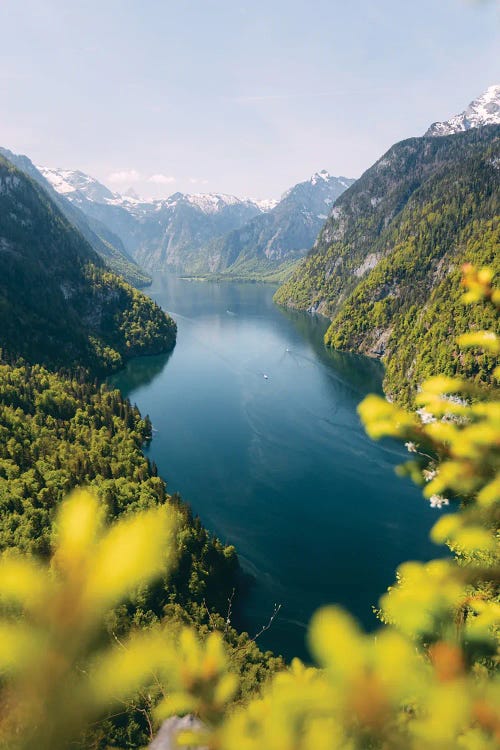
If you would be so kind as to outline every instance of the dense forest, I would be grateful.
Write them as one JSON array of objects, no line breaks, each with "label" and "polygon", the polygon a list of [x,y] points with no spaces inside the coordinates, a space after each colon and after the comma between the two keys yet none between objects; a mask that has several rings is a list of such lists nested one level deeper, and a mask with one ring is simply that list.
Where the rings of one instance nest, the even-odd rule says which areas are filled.
[{"label": "dense forest", "polygon": [[327,344],[336,348],[378,353],[382,345],[386,367],[385,392],[409,403],[423,380],[436,372],[467,375],[479,382],[490,383],[495,361],[493,357],[470,352],[455,358],[457,335],[468,328],[495,328],[494,312],[489,308],[468,308],[462,304],[460,292],[460,267],[467,261],[480,267],[486,265],[499,272],[500,210],[497,193],[497,173],[493,165],[494,152],[487,149],[482,157],[475,157],[434,176],[412,196],[400,218],[389,242],[391,250],[359,284],[334,318],[325,338]]},{"label": "dense forest", "polygon": [[[202,633],[222,624],[229,649],[234,652],[233,667],[242,672],[242,695],[251,691],[283,663],[269,653],[263,654],[247,635],[238,633],[225,622],[230,601],[240,582],[239,566],[234,548],[224,546],[208,533],[178,496],[168,495],[165,484],[142,452],[142,446],[151,436],[151,424],[118,393],[78,378],[50,372],[39,365],[1,363],[0,368],[0,548],[48,558],[52,550],[53,520],[61,501],[75,486],[89,486],[97,492],[109,524],[121,517],[166,503],[174,508],[177,518],[177,561],[168,578],[149,588],[142,588],[131,602],[121,605],[106,616],[107,631],[120,638],[132,628],[142,628],[163,620],[193,624]],[[87,746],[139,747],[147,742],[147,724],[142,703],[97,727]]]},{"label": "dense forest", "polygon": [[385,388],[390,395],[405,403],[409,403],[423,379],[433,372],[464,373],[484,382],[491,381],[492,357],[467,355],[454,359],[456,334],[468,326],[486,327],[492,324],[492,312],[486,309],[468,308],[461,305],[458,282],[460,265],[465,261],[490,265],[498,271],[498,219],[500,214],[498,190],[499,127],[492,126],[448,137],[412,139],[395,145],[338,200],[314,248],[289,281],[278,290],[275,299],[281,304],[317,311],[334,319],[324,339],[329,346],[383,357],[386,368]]},{"label": "dense forest", "polygon": [[107,269],[103,261],[78,231],[64,216],[40,186],[0,156],[0,346],[5,355],[22,356],[28,361],[66,367],[81,365],[100,373],[117,369],[132,355],[157,353],[171,349],[175,343],[176,325],[154,302]]},{"label": "dense forest", "polygon": [[[222,625],[235,669],[244,672],[240,695],[252,690],[282,663],[280,659],[262,652],[251,638],[232,629],[229,616],[242,578],[234,547],[225,547],[208,533],[178,496],[168,494],[164,482],[142,452],[143,443],[151,439],[151,423],[117,391],[110,390],[95,379],[122,366],[130,356],[168,351],[175,345],[176,323],[147,297],[108,270],[102,260],[39,185],[0,156],[0,550],[48,559],[53,551],[54,520],[62,501],[74,487],[89,486],[96,492],[108,523],[113,524],[121,517],[163,505],[169,506],[176,517],[176,561],[168,576],[151,587],[141,587],[130,601],[107,614],[106,627],[109,637],[120,638],[132,631],[157,623],[186,623],[203,633]],[[150,739],[148,732],[148,699],[142,694],[111,719],[102,722],[85,738],[85,747],[141,747]]]},{"label": "dense forest", "polygon": [[[12,437],[2,449],[3,488],[18,487],[13,506],[7,491],[0,521],[9,550],[0,560],[2,704],[4,712],[0,730],[1,748],[139,748],[152,739],[163,718],[167,737],[181,730],[180,745],[217,750],[310,750],[344,748],[355,750],[450,750],[496,750],[500,736],[498,649],[500,606],[498,593],[499,403],[494,392],[485,392],[471,380],[438,376],[425,381],[417,398],[421,413],[409,412],[377,395],[366,396],[358,411],[371,438],[391,437],[405,442],[410,458],[399,470],[413,478],[434,507],[452,506],[450,513],[439,516],[430,533],[434,542],[448,545],[455,554],[426,563],[406,562],[398,568],[395,584],[382,596],[377,614],[383,625],[375,635],[364,634],[353,619],[337,606],[322,607],[312,618],[307,639],[317,667],[294,660],[287,668],[270,654],[260,654],[253,640],[231,629],[231,592],[236,566],[234,552],[208,536],[176,498],[170,498],[139,448],[150,435],[150,424],[115,391],[93,387],[74,378],[51,374],[41,366],[0,367],[0,422]],[[493,271],[464,266],[463,301],[500,309],[500,292],[492,286]],[[491,330],[458,339],[460,350],[480,347],[498,356],[500,341]],[[87,482],[89,489],[58,502],[74,481]],[[48,566],[35,561],[28,551],[52,555]],[[217,613],[221,595],[229,596],[225,617]],[[37,526],[37,510],[51,508],[49,515]],[[50,535],[44,520],[54,520]]]},{"label": "dense forest", "polygon": [[96,218],[86,215],[63,194],[58,193],[27,156],[15,154],[11,151],[0,146],[0,157],[4,157],[7,161],[38,184],[66,218],[81,234],[103,260],[110,270],[121,276],[129,283],[138,288],[142,288],[151,284],[151,278],[132,258],[125,249],[119,237],[108,227]]},{"label": "dense forest", "polygon": [[400,439],[411,456],[398,470],[418,483],[433,508],[453,507],[434,524],[431,538],[454,553],[426,564],[411,562],[401,566],[377,613],[383,626],[374,638],[363,633],[348,614],[333,606],[315,614],[307,636],[318,669],[294,660],[287,668],[278,656],[260,651],[255,638],[232,627],[241,577],[236,551],[210,535],[178,495],[172,495],[141,449],[152,438],[151,420],[101,380],[133,356],[168,351],[175,345],[176,323],[153,302],[116,275],[41,186],[0,155],[0,699],[0,748],[139,748],[149,744],[162,719],[177,714],[195,714],[201,721],[183,743],[218,750],[369,750],[445,749],[494,750],[500,740],[498,664],[499,600],[498,503],[500,499],[498,321],[500,294],[492,282],[498,270],[498,127],[437,139],[413,139],[397,145],[339,200],[312,253],[276,295],[279,302],[328,314],[334,319],[326,335],[327,345],[384,356],[387,390],[410,411],[373,394],[358,409],[370,437]]}]

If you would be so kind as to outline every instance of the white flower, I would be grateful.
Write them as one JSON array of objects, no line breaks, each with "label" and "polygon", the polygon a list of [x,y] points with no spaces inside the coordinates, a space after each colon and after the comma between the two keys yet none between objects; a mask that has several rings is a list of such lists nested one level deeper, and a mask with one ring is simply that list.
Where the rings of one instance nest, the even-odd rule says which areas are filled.
[{"label": "white flower", "polygon": [[422,424],[428,424],[436,421],[436,418],[429,412],[424,408],[420,408],[416,412],[419,416],[421,420]]},{"label": "white flower", "polygon": [[415,443],[410,441],[405,443],[405,447],[407,448],[408,452],[413,453],[417,453],[417,447]]},{"label": "white flower", "polygon": [[437,472],[436,470],[432,470],[424,469],[422,473],[424,478],[426,482],[428,482],[435,478],[437,476]]},{"label": "white flower", "polygon": [[450,505],[449,504],[449,500],[439,495],[432,495],[430,498],[430,505],[432,508],[436,508],[440,509],[444,506]]}]

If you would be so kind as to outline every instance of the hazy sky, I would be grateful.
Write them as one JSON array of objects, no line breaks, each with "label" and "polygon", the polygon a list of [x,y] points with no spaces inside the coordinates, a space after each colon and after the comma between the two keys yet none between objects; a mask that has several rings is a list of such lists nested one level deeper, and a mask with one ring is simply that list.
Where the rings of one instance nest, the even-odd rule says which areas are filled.
[{"label": "hazy sky", "polygon": [[395,141],[423,133],[430,123],[457,113],[492,83],[500,83],[498,4],[493,0],[253,0],[0,0],[0,145],[28,155],[36,164],[83,169],[120,192],[132,185],[143,196],[163,196],[179,190],[186,192],[216,191],[254,197],[277,197],[289,186],[324,168],[336,175],[358,176]]}]

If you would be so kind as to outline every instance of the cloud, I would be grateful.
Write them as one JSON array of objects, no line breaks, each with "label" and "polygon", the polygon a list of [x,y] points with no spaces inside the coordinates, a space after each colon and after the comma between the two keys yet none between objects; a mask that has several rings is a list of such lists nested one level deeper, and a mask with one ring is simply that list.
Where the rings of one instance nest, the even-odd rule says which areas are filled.
[{"label": "cloud", "polygon": [[108,182],[116,184],[123,184],[133,182],[141,179],[141,174],[137,170],[133,169],[127,170],[122,170],[110,173],[108,177]]},{"label": "cloud", "polygon": [[208,184],[208,180],[206,179],[198,178],[194,177],[190,177],[188,181],[192,184]]},{"label": "cloud", "polygon": [[154,183],[160,185],[165,185],[170,184],[176,181],[176,178],[172,176],[168,176],[160,173],[151,175],[148,179],[148,182]]}]

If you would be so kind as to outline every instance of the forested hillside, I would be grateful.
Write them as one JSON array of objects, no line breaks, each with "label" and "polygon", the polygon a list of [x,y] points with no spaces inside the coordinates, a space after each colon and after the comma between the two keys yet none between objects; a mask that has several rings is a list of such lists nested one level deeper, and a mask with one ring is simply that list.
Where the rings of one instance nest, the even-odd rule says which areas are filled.
[{"label": "forested hillside", "polygon": [[[241,579],[235,549],[224,546],[207,532],[180,497],[167,494],[165,483],[141,450],[152,435],[151,422],[117,392],[96,384],[93,378],[118,368],[131,356],[168,351],[175,344],[176,324],[153,301],[107,270],[104,262],[37,183],[0,156],[0,551],[17,552],[47,559],[52,554],[54,519],[62,501],[74,487],[89,486],[97,493],[108,523],[113,524],[119,517],[165,504],[170,506],[176,519],[175,563],[169,574],[152,587],[141,587],[130,601],[108,612],[102,639],[118,639],[156,623],[171,627],[193,625],[198,633],[206,634],[215,627],[223,629],[234,669],[242,675],[240,697],[249,694],[283,663],[280,659],[261,652],[253,640],[231,627],[230,616],[233,598]],[[150,740],[150,714],[154,699],[141,692],[121,710],[93,727],[84,740],[85,748],[142,747]]]},{"label": "forested hillside", "polygon": [[498,239],[500,206],[498,191],[500,149],[499,126],[491,126],[448,137],[412,139],[395,145],[338,200],[314,248],[289,281],[278,290],[275,298],[279,303],[322,313],[334,319],[325,337],[327,345],[383,357],[387,367],[386,392],[407,403],[423,379],[432,372],[463,373],[482,382],[489,381],[493,364],[492,357],[469,354],[453,359],[455,335],[469,326],[492,327],[491,312],[462,306],[457,283],[460,265],[466,261],[499,269]]},{"label": "forested hillside", "polygon": [[[226,615],[233,589],[238,586],[238,561],[233,547],[225,547],[207,532],[178,497],[167,495],[165,484],[142,453],[142,444],[151,437],[151,424],[117,392],[95,386],[78,378],[52,373],[38,365],[11,365],[0,362],[0,550],[17,551],[49,557],[52,544],[52,523],[60,503],[72,488],[86,485],[96,489],[109,523],[135,511],[144,510],[166,502],[172,505],[177,516],[177,561],[169,578],[149,589],[140,589],[133,601],[114,610],[107,616],[107,630],[119,638],[133,627],[144,627],[165,618],[195,625],[202,631],[224,622],[219,613]],[[130,705],[114,718],[96,727],[87,747],[141,747],[148,741],[146,706],[138,699],[137,706]],[[262,652],[247,636],[238,634],[228,623],[225,627],[227,646],[234,651],[234,668],[244,670],[242,691],[253,690],[282,661]]]},{"label": "forested hillside", "polygon": [[144,272],[127,252],[120,238],[106,225],[94,217],[85,215],[78,206],[69,201],[66,195],[58,193],[44,176],[26,156],[18,155],[0,146],[0,156],[4,156],[7,160],[39,184],[57,206],[70,223],[74,225],[97,253],[101,256],[112,271],[124,277],[127,282],[139,288],[147,286],[151,283],[151,279],[145,271]]},{"label": "forested hillside", "polygon": [[147,297],[107,270],[103,261],[74,226],[69,223],[42,188],[0,155],[0,346],[8,356],[22,356],[29,361],[67,367],[82,365],[96,372],[104,372],[120,367],[128,357],[138,354],[157,353],[171,349],[175,342],[176,327],[174,321]]}]

